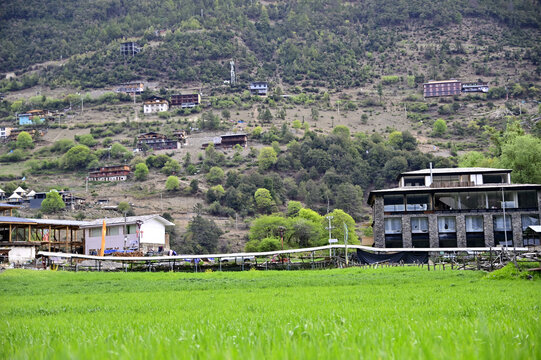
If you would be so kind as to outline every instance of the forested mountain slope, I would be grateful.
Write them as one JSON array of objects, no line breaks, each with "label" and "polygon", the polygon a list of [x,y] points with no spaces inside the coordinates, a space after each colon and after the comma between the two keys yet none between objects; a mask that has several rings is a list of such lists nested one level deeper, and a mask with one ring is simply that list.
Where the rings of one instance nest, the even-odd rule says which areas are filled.
[{"label": "forested mountain slope", "polygon": [[[541,6],[538,1],[525,0],[505,1],[461,0],[435,1],[421,0],[410,1],[376,0],[354,1],[270,1],[236,0],[204,1],[122,1],[11,1],[3,3],[1,12],[0,69],[5,72],[27,70],[31,65],[48,61],[71,58],[63,67],[48,67],[42,82],[52,85],[71,85],[87,87],[100,87],[142,77],[152,80],[165,79],[173,81],[210,83],[229,78],[229,59],[237,59],[241,79],[273,79],[290,84],[309,81],[310,85],[332,87],[354,87],[371,80],[373,76],[397,72],[397,59],[410,57],[402,42],[412,38],[434,40],[431,45],[417,50],[429,59],[437,58],[437,66],[446,61],[441,71],[434,70],[431,77],[455,76],[461,60],[441,58],[441,35],[445,35],[450,26],[460,24],[473,24],[475,28],[464,27],[461,35],[443,45],[445,50],[459,54],[470,40],[482,47],[484,42],[494,44],[493,54],[504,47],[523,49],[517,56],[539,66],[541,55],[539,36]],[[124,59],[119,51],[119,42],[124,39],[136,39],[144,47],[141,54],[132,59]],[[407,70],[420,76],[425,74],[411,65]],[[482,26],[488,21],[492,26],[486,30]],[[72,57],[79,54],[87,54],[83,57]]]}]

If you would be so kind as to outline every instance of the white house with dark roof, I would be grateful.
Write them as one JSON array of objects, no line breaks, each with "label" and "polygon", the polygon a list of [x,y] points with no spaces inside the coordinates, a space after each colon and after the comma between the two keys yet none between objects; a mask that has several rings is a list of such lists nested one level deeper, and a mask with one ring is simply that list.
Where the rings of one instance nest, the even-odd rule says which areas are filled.
[{"label": "white house with dark roof", "polygon": [[[127,249],[147,251],[164,251],[169,250],[169,240],[165,231],[166,227],[174,226],[174,224],[156,214],[154,215],[134,216],[111,218],[105,219],[106,223],[106,227],[105,250],[120,250]],[[85,242],[85,254],[97,254],[101,246],[103,218],[86,222],[80,227],[84,230]]]}]

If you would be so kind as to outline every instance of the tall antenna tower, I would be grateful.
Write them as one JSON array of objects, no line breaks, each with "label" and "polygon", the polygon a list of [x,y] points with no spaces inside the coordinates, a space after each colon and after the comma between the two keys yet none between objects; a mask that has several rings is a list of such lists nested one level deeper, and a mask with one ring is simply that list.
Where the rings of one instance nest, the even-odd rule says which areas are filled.
[{"label": "tall antenna tower", "polygon": [[236,85],[236,78],[235,65],[235,61],[233,60],[230,61],[231,70],[231,74],[230,85],[232,86]]}]

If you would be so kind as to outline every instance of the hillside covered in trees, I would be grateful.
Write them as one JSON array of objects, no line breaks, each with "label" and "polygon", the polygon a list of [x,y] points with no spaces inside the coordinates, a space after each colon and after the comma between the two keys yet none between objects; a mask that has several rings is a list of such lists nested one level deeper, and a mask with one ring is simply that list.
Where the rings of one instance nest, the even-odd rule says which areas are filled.
[{"label": "hillside covered in trees", "polygon": [[[55,0],[35,1],[6,1],[0,16],[0,70],[20,72],[31,69],[32,65],[54,60],[69,59],[63,66],[47,65],[40,76],[27,81],[27,85],[37,82],[51,86],[69,85],[86,87],[100,87],[140,78],[193,83],[220,83],[229,76],[229,59],[237,59],[241,80],[270,79],[292,85],[298,83],[330,87],[354,87],[373,81],[374,76],[393,74],[404,69],[399,66],[405,64],[408,73],[421,82],[427,77],[438,78],[459,75],[466,44],[471,43],[480,47],[488,43],[493,47],[485,57],[507,46],[518,50],[504,56],[527,61],[540,71],[541,47],[538,43],[541,7],[539,2],[527,0],[395,1],[263,1],[241,0],[199,1],[190,0],[130,2],[121,0],[60,2]],[[126,59],[119,53],[119,42],[126,39],[136,39],[144,49],[137,57]],[[432,64],[432,74],[427,74],[407,58],[419,54]],[[461,34],[452,42],[441,40],[451,25],[464,25]],[[420,40],[417,48],[403,48],[412,33]],[[478,58],[476,62],[481,70],[488,59]],[[486,22],[493,24],[493,29],[485,29]]]}]

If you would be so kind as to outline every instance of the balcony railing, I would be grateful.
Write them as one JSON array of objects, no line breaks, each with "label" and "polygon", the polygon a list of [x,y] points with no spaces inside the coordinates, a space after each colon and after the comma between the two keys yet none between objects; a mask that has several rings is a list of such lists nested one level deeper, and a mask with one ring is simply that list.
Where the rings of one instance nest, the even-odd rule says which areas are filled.
[{"label": "balcony railing", "polygon": [[475,186],[475,183],[474,183],[470,181],[435,181],[429,186],[432,188],[441,188],[462,187],[468,187]]}]

